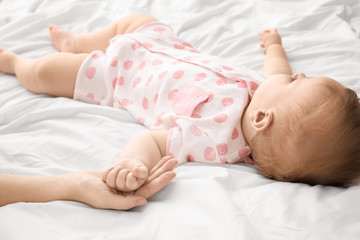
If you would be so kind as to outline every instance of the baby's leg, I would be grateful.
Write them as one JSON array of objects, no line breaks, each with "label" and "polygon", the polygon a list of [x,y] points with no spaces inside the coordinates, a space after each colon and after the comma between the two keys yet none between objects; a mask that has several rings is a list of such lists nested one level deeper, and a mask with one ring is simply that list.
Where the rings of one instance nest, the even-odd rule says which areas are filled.
[{"label": "baby's leg", "polygon": [[72,98],[78,71],[82,63],[89,54],[55,53],[38,59],[29,59],[22,57],[4,49],[0,49],[0,72],[16,75],[21,84],[30,91],[40,94],[49,94],[55,96]]},{"label": "baby's leg", "polygon": [[119,34],[123,34],[132,32],[141,26],[147,23],[152,21],[156,21],[156,19],[150,16],[143,14],[135,14],[124,18],[120,20],[114,24],[104,29],[94,33],[86,34],[75,35],[71,33],[65,31],[55,26],[54,25],[50,26],[50,34],[53,45],[61,52],[84,53],[89,53],[95,50],[105,51],[109,43],[110,39]]}]

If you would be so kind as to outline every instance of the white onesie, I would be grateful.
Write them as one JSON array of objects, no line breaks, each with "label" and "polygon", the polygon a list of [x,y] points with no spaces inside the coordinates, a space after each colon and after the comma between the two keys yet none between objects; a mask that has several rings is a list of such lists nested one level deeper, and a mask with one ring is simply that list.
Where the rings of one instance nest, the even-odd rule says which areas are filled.
[{"label": "white onesie", "polygon": [[78,74],[74,94],[74,98],[85,102],[110,106],[127,110],[140,122],[151,129],[169,129],[167,144],[167,154],[172,155],[181,163],[188,161],[224,163],[244,162],[251,163],[250,150],[243,136],[241,126],[241,117],[244,111],[260,82],[264,81],[263,77],[252,70],[242,66],[231,64],[218,57],[201,54],[188,43],[180,39],[169,26],[159,22],[152,22],[141,27],[132,33],[117,36],[112,39],[105,53],[98,51],[92,52],[82,65]]}]

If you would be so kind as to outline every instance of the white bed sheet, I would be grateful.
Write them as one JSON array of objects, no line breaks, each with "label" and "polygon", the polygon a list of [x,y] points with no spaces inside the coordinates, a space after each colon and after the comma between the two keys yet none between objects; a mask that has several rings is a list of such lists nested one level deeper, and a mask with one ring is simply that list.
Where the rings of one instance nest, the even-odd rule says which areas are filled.
[{"label": "white bed sheet", "polygon": [[[33,203],[19,203],[0,208],[0,239],[8,240],[31,239],[354,239],[360,239],[360,186],[354,186],[347,189],[276,182],[262,177],[250,166],[241,164],[229,165],[186,163],[176,168],[177,176],[170,184],[150,199],[146,206],[127,211],[98,210],[81,203],[62,201],[41,204]],[[156,0],[121,1],[69,0],[56,1],[46,0],[1,0],[0,5],[0,45],[26,57],[39,57],[56,51],[51,44],[47,28],[51,23],[76,33],[83,33],[100,29],[129,14],[137,12],[147,13],[172,26],[179,35],[205,53],[213,54],[261,71],[263,56],[256,33],[265,28],[276,27],[283,37],[283,41],[294,71],[303,72],[311,76],[326,76],[334,78],[360,93],[360,2],[356,0],[288,1],[246,0],[186,0],[178,1]],[[0,173],[27,174],[61,174],[83,169],[108,167],[112,164],[123,147],[129,139],[139,133],[147,130],[125,111],[77,102],[72,100],[32,94],[23,88],[13,76],[0,74]]]}]

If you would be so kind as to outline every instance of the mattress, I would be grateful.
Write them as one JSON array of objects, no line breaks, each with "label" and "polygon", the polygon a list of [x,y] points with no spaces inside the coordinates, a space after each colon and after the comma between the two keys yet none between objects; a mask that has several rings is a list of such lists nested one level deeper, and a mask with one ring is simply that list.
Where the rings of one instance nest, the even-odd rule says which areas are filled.
[{"label": "mattress", "polygon": [[[46,203],[19,203],[0,207],[0,239],[8,240],[31,239],[128,239],[329,239],[359,239],[360,231],[359,185],[343,188],[279,182],[262,177],[253,167],[245,164],[225,164],[185,163],[175,168],[177,175],[173,181],[150,199],[147,205],[127,211],[105,210],[95,209],[82,203],[67,201],[57,201]],[[0,46],[26,57],[36,58],[56,51],[49,38],[48,27],[52,23],[74,33],[85,33],[98,30],[129,14],[140,12],[148,14],[171,26],[180,37],[194,45],[203,53],[215,55],[261,72],[264,57],[256,32],[268,28],[277,28],[283,38],[284,45],[294,72],[303,72],[309,76],[325,76],[333,78],[360,94],[360,2],[356,0],[289,1],[281,0],[185,0],[181,1],[153,0],[128,1],[124,0],[64,0],[60,1],[42,0],[1,0],[0,5]],[[21,86],[14,76],[0,74],[0,174],[51,175],[67,173],[85,169],[104,169],[112,165],[126,143],[134,136],[148,130],[125,111],[108,107],[92,105],[65,98],[56,98],[46,95],[35,95]]]}]

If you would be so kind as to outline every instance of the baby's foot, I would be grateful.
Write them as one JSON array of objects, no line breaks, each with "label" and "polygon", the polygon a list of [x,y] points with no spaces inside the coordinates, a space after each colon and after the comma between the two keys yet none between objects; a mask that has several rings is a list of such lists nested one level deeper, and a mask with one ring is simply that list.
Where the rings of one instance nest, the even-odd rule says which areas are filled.
[{"label": "baby's foot", "polygon": [[70,33],[65,31],[54,25],[51,25],[49,28],[51,40],[56,49],[57,49],[61,52],[66,52],[75,53],[76,51],[76,47],[75,42],[74,35]]},{"label": "baby's foot", "polygon": [[9,74],[14,74],[14,68],[17,56],[17,55],[13,53],[2,48],[0,48],[0,72],[6,73]]},{"label": "baby's foot", "polygon": [[132,160],[127,160],[119,162],[113,167],[105,171],[103,177],[103,181],[110,187],[119,191],[124,192],[130,192],[135,190],[142,186],[145,182],[148,177],[148,170],[146,166],[140,161],[135,159],[130,159]]}]

